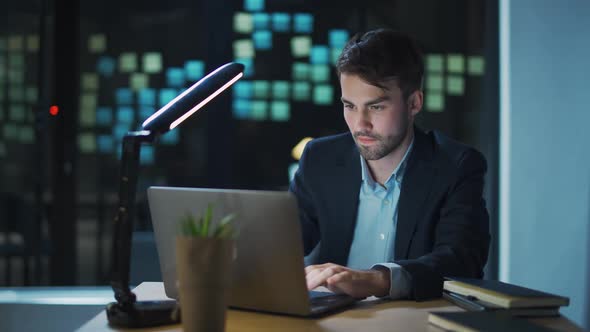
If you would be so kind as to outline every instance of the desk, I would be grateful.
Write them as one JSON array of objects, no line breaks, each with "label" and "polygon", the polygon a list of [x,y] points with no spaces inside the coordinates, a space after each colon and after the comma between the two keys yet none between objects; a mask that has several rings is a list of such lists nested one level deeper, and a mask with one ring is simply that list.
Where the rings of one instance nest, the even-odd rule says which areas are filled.
[{"label": "desk", "polygon": [[[228,310],[226,326],[226,332],[285,331],[302,331],[309,332],[332,331],[361,331],[365,332],[376,331],[444,331],[427,323],[428,311],[461,311],[463,310],[442,299],[423,302],[407,301],[386,301],[377,299],[373,297],[360,302],[348,310],[332,315],[317,319],[299,318],[237,310]],[[139,301],[166,299],[162,282],[144,282],[134,290]],[[532,319],[533,322],[562,331],[582,331],[579,327],[564,317],[542,318]],[[81,327],[79,331],[125,331],[114,329],[108,325],[105,310]],[[181,325],[170,325],[156,328],[145,329],[142,331],[182,331]]]}]

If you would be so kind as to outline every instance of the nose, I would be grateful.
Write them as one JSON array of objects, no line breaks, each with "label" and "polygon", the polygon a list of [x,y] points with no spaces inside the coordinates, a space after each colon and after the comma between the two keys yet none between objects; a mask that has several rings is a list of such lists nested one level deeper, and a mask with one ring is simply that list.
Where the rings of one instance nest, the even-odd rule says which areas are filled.
[{"label": "nose", "polygon": [[363,110],[359,112],[358,117],[356,122],[357,130],[358,131],[367,131],[372,129],[372,125],[369,113],[367,111]]}]

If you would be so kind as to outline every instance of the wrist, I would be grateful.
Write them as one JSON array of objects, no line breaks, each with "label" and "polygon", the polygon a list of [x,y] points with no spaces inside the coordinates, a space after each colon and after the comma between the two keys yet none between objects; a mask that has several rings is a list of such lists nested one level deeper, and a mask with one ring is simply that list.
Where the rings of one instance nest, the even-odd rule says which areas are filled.
[{"label": "wrist", "polygon": [[372,283],[373,287],[372,295],[379,297],[383,297],[389,295],[390,286],[391,282],[390,281],[390,270],[387,268],[378,266],[371,270],[372,278]]}]

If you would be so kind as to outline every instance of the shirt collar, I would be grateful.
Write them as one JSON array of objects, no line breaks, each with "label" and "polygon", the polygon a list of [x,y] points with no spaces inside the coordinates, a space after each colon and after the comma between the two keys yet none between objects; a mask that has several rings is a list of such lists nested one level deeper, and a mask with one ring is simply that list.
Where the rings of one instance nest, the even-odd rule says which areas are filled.
[{"label": "shirt collar", "polygon": [[[396,168],[389,177],[385,183],[386,187],[390,187],[387,185],[394,179],[401,184],[406,167],[407,162],[407,158],[413,148],[414,138],[413,138],[401,161]],[[360,154],[361,169],[361,173],[362,181],[373,188],[377,184],[373,178],[369,170],[366,160]]]}]

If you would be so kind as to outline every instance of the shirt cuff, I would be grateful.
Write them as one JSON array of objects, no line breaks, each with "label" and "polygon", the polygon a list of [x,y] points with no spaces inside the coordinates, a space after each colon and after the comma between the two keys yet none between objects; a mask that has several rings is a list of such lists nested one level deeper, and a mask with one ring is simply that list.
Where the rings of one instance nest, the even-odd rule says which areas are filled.
[{"label": "shirt cuff", "polygon": [[394,300],[399,299],[405,298],[409,296],[411,289],[411,278],[410,274],[399,265],[395,263],[380,263],[378,264],[374,264],[370,269],[375,269],[376,267],[380,267],[389,269],[390,273],[390,281],[389,298]]}]

